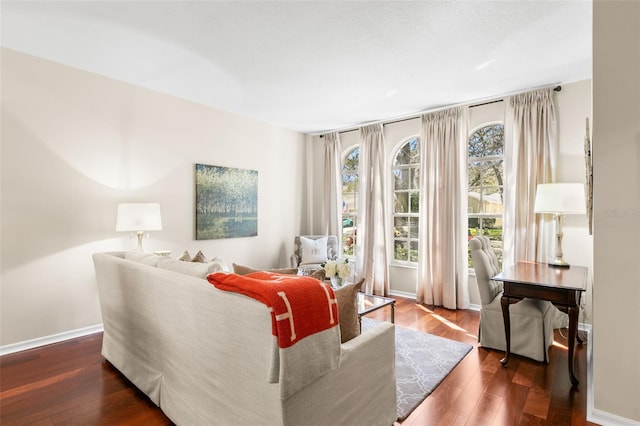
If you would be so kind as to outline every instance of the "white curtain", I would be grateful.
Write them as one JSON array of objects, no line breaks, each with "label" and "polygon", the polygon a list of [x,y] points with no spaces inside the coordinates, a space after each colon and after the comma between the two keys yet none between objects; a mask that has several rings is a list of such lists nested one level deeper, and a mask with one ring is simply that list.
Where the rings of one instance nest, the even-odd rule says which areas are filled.
[{"label": "white curtain", "polygon": [[521,260],[545,262],[552,235],[551,222],[546,220],[545,216],[533,212],[537,184],[553,182],[557,155],[557,128],[553,89],[546,89],[513,96],[508,101],[505,124],[505,188],[503,258],[503,266],[509,266]]},{"label": "white curtain", "polygon": [[324,164],[323,189],[322,232],[326,235],[333,235],[337,236],[341,252],[342,231],[341,220],[341,207],[342,198],[341,177],[341,148],[339,136],[337,132],[333,132],[324,135]]},{"label": "white curtain", "polygon": [[420,169],[421,188],[420,192],[419,251],[417,297],[419,303],[442,306],[450,309],[469,308],[469,299],[467,281],[468,270],[467,257],[467,175],[468,111],[466,107],[459,107],[423,115],[421,132]]},{"label": "white curtain", "polygon": [[365,277],[363,292],[370,294],[387,295],[389,290],[387,258],[386,211],[385,168],[386,166],[383,131],[381,123],[360,128],[359,183],[358,195],[359,199],[359,219],[357,233],[356,273],[358,277]]}]

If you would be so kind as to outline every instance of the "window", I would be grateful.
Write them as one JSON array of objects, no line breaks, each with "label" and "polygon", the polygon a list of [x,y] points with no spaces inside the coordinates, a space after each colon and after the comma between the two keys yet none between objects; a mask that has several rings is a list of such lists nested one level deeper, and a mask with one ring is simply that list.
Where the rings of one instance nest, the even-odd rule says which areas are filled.
[{"label": "window", "polygon": [[[492,124],[481,128],[473,132],[469,138],[468,153],[468,217],[469,239],[476,235],[482,234],[489,237],[498,258],[498,263],[502,265],[503,211],[504,189],[504,128],[502,124]],[[469,251],[469,267],[473,266]]]},{"label": "window", "polygon": [[353,257],[356,253],[356,235],[358,212],[358,198],[359,178],[358,174],[359,158],[359,147],[356,147],[347,153],[343,161],[342,174],[342,199],[343,255],[347,257]]},{"label": "window", "polygon": [[407,141],[400,147],[395,155],[392,170],[394,182],[393,232],[394,260],[404,262],[418,262],[419,204],[419,188],[420,182],[419,171],[419,138],[413,137]]}]

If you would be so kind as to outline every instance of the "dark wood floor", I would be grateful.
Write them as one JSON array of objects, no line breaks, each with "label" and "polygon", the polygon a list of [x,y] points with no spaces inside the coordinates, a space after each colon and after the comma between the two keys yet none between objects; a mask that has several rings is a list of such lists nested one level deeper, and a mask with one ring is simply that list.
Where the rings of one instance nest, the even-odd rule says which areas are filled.
[{"label": "dark wood floor", "polygon": [[[550,364],[539,363],[513,355],[508,368],[502,368],[499,362],[503,353],[477,347],[478,312],[462,310],[455,311],[420,305],[409,299],[397,298],[395,324],[472,344],[474,348],[453,371],[419,407],[403,422],[401,426],[445,425],[593,425],[586,421],[587,357],[587,342],[576,350],[576,373],[581,383],[577,389],[572,389],[568,378],[566,340],[556,333],[556,345],[551,349]],[[169,419],[100,355],[102,333],[61,343],[0,357],[0,425],[171,425]],[[386,319],[388,308],[371,314],[379,319]]]}]

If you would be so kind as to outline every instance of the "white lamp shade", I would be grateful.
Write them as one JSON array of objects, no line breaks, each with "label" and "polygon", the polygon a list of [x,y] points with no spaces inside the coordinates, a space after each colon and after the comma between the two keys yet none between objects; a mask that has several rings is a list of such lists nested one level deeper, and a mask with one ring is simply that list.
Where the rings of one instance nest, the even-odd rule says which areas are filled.
[{"label": "white lamp shade", "polygon": [[584,185],[580,183],[551,183],[549,184],[538,184],[537,189],[534,207],[534,212],[539,213],[583,214],[586,214],[586,207]]},{"label": "white lamp shade", "polygon": [[162,226],[160,209],[160,205],[156,203],[123,203],[118,205],[116,231],[120,232],[143,231],[155,231],[162,230]]}]

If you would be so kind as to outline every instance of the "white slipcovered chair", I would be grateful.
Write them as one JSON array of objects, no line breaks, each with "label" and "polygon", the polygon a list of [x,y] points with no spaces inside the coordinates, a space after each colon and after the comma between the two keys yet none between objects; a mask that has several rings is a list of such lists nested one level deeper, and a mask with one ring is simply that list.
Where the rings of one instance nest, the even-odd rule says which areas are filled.
[{"label": "white slipcovered chair", "polygon": [[307,269],[321,269],[320,265],[328,260],[333,260],[337,259],[339,252],[338,240],[336,236],[330,235],[305,235],[294,237],[294,254],[290,255],[291,268],[303,267]]},{"label": "white slipcovered chair", "polygon": [[[484,236],[476,236],[468,242],[469,244],[482,305],[480,313],[480,320],[478,340],[480,346],[505,351],[506,347],[504,323],[501,304],[502,290],[502,283],[490,279],[500,272],[496,256],[491,246],[489,238]],[[553,316],[556,309],[550,302],[526,298],[514,304],[509,307],[511,330],[511,353],[530,358],[537,361],[548,362],[548,349],[553,342]]]}]

